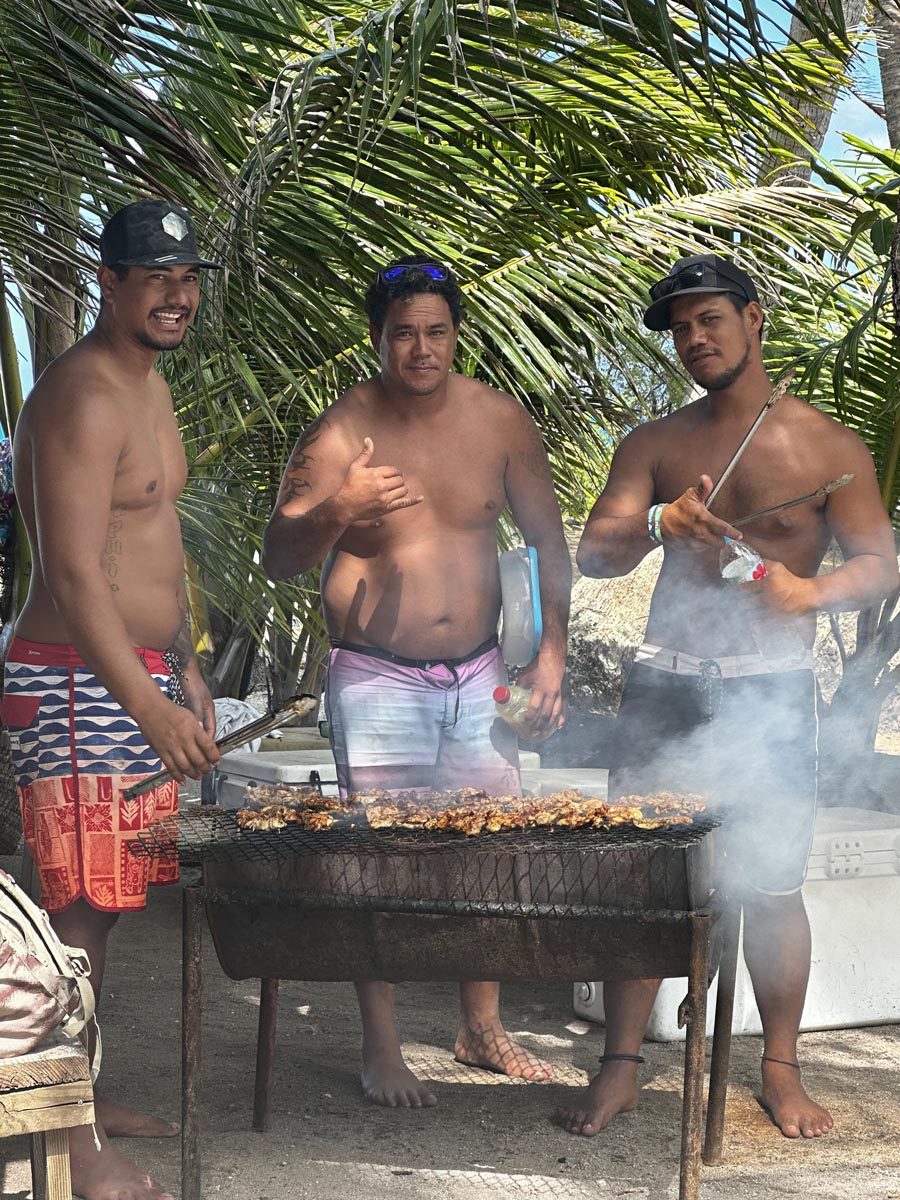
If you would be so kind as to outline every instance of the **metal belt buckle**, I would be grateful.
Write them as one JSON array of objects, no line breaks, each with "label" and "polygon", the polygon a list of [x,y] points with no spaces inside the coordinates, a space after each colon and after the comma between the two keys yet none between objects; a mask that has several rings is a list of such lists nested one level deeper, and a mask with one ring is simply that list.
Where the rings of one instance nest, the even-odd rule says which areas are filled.
[{"label": "metal belt buckle", "polygon": [[714,659],[707,659],[700,662],[698,684],[705,711],[706,720],[711,721],[721,708],[722,694],[722,671],[720,663]]}]

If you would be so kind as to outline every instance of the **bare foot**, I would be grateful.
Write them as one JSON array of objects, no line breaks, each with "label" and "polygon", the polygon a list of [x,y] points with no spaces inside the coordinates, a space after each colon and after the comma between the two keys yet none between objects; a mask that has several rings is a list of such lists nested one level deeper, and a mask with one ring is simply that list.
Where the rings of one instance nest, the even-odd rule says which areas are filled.
[{"label": "bare foot", "polygon": [[108,1137],[168,1138],[177,1136],[180,1132],[180,1125],[141,1113],[137,1110],[114,1101],[106,1096],[95,1094],[95,1111],[98,1121],[102,1126]]},{"label": "bare foot", "polygon": [[557,1115],[560,1125],[569,1132],[589,1137],[595,1135],[608,1125],[617,1114],[632,1111],[638,1105],[637,1064],[626,1062],[603,1063],[600,1071],[578,1095],[575,1103],[559,1108]]},{"label": "bare foot", "polygon": [[522,1078],[530,1081],[545,1082],[553,1078],[553,1070],[550,1064],[540,1059],[520,1045],[512,1041],[498,1021],[492,1024],[475,1026],[461,1025],[457,1037],[454,1051],[456,1060],[462,1064],[486,1069],[515,1078]]},{"label": "bare foot", "polygon": [[172,1194],[154,1182],[127,1159],[111,1147],[102,1129],[97,1130],[101,1148],[97,1152],[92,1128],[88,1125],[69,1130],[70,1162],[73,1194],[83,1200],[173,1200]]},{"label": "bare foot", "polygon": [[784,1136],[790,1138],[814,1138],[826,1133],[833,1127],[833,1120],[829,1112],[810,1098],[801,1084],[799,1070],[791,1066],[767,1061],[762,1062],[762,1104]]},{"label": "bare foot", "polygon": [[402,1107],[417,1108],[434,1106],[438,1099],[413,1073],[406,1065],[398,1048],[368,1052],[364,1047],[361,1079],[363,1092],[367,1099],[374,1103],[389,1107]]}]

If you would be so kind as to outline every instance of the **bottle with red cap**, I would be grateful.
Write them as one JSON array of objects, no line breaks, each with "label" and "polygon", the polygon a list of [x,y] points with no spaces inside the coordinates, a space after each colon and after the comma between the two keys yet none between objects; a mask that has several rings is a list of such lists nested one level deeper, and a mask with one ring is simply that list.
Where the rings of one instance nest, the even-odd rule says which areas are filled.
[{"label": "bottle with red cap", "polygon": [[[804,662],[808,655],[804,640],[795,620],[775,614],[760,613],[757,609],[749,618],[750,629],[760,655],[767,661],[778,665],[780,669],[789,669]],[[735,589],[742,584],[760,581],[768,576],[766,564],[757,551],[747,544],[725,537],[725,544],[720,553],[720,571],[726,585]]]},{"label": "bottle with red cap", "polygon": [[549,735],[545,732],[535,733],[526,719],[531,700],[531,690],[514,685],[500,685],[494,689],[493,694],[497,715],[503,720],[520,736],[529,741],[537,741]]}]

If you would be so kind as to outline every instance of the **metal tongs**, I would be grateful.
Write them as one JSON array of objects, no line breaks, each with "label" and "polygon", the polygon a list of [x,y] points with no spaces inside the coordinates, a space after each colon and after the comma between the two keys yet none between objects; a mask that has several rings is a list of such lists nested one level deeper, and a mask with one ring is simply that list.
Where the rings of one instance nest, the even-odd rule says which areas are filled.
[{"label": "metal tongs", "polygon": [[[217,741],[215,745],[221,754],[226,754],[255,739],[261,737],[299,717],[305,717],[317,707],[318,701],[316,697],[308,694],[300,694],[291,698],[284,707],[270,712],[254,721],[248,723]],[[170,781],[173,777],[169,771],[164,769],[131,786],[122,793],[124,799],[129,800],[137,798],[163,783]]]},{"label": "metal tongs", "polygon": [[739,528],[765,516],[776,514],[821,497],[826,497],[850,483],[856,477],[852,472],[841,476],[802,496],[764,508],[731,523],[735,528]]},{"label": "metal tongs", "polygon": [[734,453],[705,502],[705,506],[710,509],[719,492],[737,465],[765,417],[770,410],[786,393],[793,379],[796,372],[795,368],[790,368],[775,387]]}]

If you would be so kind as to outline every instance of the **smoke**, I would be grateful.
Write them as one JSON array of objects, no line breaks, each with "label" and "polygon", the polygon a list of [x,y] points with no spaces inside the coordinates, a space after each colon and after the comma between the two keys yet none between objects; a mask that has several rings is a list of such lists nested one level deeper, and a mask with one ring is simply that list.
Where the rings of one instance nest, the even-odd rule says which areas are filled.
[{"label": "smoke", "polygon": [[[725,820],[719,837],[726,853],[724,883],[733,890],[748,886],[766,892],[788,892],[800,886],[813,830],[816,791],[817,693],[814,672],[810,669],[813,623],[756,630],[770,658],[763,663],[753,627],[760,615],[756,605],[721,583],[694,555],[670,556],[655,585],[645,641],[663,648],[650,665],[639,658],[631,669],[611,735],[596,737],[596,723],[584,721],[555,746],[555,762],[561,766],[564,746],[571,762],[611,768],[610,795],[617,796],[675,791],[701,794]],[[793,640],[795,657],[771,656],[773,640],[780,651]],[[750,673],[764,664],[772,668],[769,672]],[[743,674],[734,675],[736,656]]]}]

